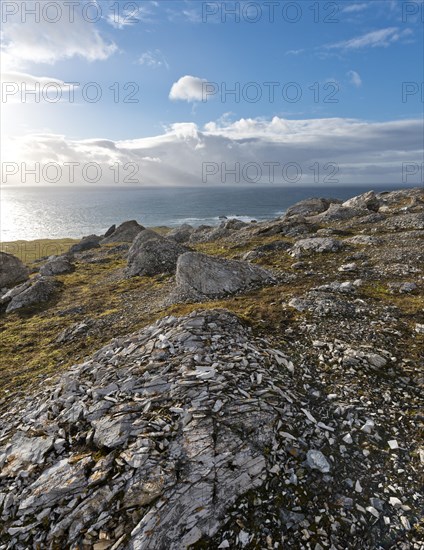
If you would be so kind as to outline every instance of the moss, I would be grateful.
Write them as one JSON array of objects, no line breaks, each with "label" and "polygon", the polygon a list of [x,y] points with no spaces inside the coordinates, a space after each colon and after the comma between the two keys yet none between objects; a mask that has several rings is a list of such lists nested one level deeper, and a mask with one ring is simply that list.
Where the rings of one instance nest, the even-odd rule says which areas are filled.
[{"label": "moss", "polygon": [[40,239],[38,240],[28,241],[24,240],[0,243],[0,251],[6,252],[14,255],[21,259],[26,264],[30,264],[43,257],[47,257],[53,255],[58,255],[66,253],[72,245],[78,242],[78,240],[72,239]]}]

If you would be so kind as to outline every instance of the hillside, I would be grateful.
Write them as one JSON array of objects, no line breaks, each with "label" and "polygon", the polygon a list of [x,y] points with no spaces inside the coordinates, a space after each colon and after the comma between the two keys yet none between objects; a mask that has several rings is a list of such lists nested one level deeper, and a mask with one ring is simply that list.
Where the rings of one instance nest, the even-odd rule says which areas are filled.
[{"label": "hillside", "polygon": [[185,226],[173,231],[145,229],[134,221],[112,229],[105,236],[57,242],[59,257],[43,257],[43,243],[13,243],[2,248],[27,264],[2,255],[1,274],[17,281],[1,291],[2,386],[0,390],[0,548],[174,549],[191,548],[420,549],[424,543],[422,476],[424,460],[422,397],[424,321],[423,275],[424,190],[410,189],[386,193],[369,193],[345,201],[313,199],[296,204],[280,218],[256,224],[225,219],[218,228]]}]

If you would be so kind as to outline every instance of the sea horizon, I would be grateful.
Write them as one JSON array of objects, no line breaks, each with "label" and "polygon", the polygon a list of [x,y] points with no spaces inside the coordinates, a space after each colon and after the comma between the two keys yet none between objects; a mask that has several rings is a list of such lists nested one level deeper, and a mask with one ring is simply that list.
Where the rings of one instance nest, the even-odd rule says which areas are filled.
[{"label": "sea horizon", "polygon": [[148,227],[165,226],[173,228],[183,224],[189,224],[195,227],[202,225],[218,225],[224,218],[236,218],[246,222],[273,219],[282,216],[288,207],[301,200],[313,197],[335,198],[343,200],[373,189],[379,192],[411,187],[407,185],[393,184],[380,185],[352,184],[321,186],[306,185],[302,186],[232,185],[210,186],[150,186],[140,187],[118,186],[2,186],[0,195],[1,209],[0,242],[43,239],[80,238],[89,234],[102,234],[112,225],[133,219]]}]

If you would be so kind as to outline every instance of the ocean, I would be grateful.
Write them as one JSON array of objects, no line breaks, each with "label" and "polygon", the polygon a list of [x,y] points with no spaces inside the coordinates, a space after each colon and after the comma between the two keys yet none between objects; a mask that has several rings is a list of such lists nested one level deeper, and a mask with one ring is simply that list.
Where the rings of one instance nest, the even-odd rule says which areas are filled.
[{"label": "ocean", "polygon": [[[370,190],[370,186],[310,187],[283,187],[263,186],[181,187],[23,187],[1,187],[0,194],[1,207],[0,234],[1,241],[65,238],[78,238],[90,234],[102,234],[113,224],[117,225],[133,218],[146,227],[165,226],[173,227],[186,223],[196,226],[203,224],[218,225],[222,216],[235,217],[246,221],[271,219],[282,215],[289,206],[300,200],[312,197],[329,197],[345,199]],[[401,186],[390,185],[375,191],[391,190]]]}]

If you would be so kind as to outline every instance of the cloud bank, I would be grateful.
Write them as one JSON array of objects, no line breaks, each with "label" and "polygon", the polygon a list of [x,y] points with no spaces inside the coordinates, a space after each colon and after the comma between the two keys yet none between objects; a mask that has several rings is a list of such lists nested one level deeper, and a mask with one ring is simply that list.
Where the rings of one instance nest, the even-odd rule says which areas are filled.
[{"label": "cloud bank", "polygon": [[[243,119],[233,122],[210,122],[201,129],[194,123],[174,123],[162,135],[132,140],[115,141],[104,139],[72,140],[60,135],[42,134],[8,139],[2,143],[3,172],[1,181],[5,184],[44,184],[48,183],[74,185],[92,183],[107,185],[127,184],[156,185],[194,185],[236,183],[238,178],[233,174],[237,169],[240,183],[274,183],[319,184],[336,183],[340,185],[402,183],[403,167],[405,163],[421,165],[423,154],[423,122],[419,120],[406,120],[377,123],[343,118],[292,120],[275,117],[270,120],[256,119]],[[31,173],[23,183],[23,169],[32,170],[39,163],[40,181],[36,182]],[[49,162],[63,168],[61,177],[54,181],[56,172],[53,165],[46,179],[43,169]],[[71,181],[65,164],[74,163],[74,177]],[[406,183],[419,184],[418,175]],[[96,181],[96,166],[100,167],[101,173]],[[301,177],[293,179],[293,172],[299,171]]]}]

